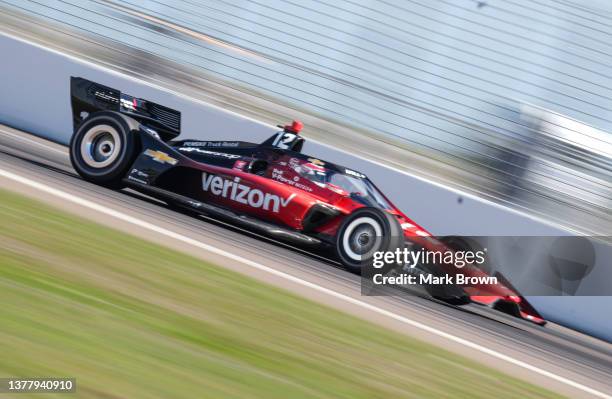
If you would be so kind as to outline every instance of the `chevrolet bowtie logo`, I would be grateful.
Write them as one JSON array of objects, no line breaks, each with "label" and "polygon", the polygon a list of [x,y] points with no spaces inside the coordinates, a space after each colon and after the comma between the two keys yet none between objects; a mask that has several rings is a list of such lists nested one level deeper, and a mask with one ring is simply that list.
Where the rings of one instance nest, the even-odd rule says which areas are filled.
[{"label": "chevrolet bowtie logo", "polygon": [[169,156],[168,154],[160,151],[154,151],[150,149],[148,149],[143,153],[148,156],[149,156],[154,160],[161,163],[168,163],[172,165],[176,165],[178,162],[178,160]]},{"label": "chevrolet bowtie logo", "polygon": [[312,158],[308,158],[308,161],[318,166],[324,166],[325,164],[324,162],[318,159]]}]

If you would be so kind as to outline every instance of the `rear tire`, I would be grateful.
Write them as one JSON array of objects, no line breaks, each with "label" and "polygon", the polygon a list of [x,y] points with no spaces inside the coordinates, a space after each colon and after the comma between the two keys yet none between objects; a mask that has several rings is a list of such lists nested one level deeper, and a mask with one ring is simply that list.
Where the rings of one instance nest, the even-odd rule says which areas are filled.
[{"label": "rear tire", "polygon": [[[345,218],[340,227],[336,239],[336,254],[346,269],[360,275],[364,267],[372,267],[374,252],[385,251],[395,251],[404,247],[404,236],[400,224],[394,216],[380,209],[374,208],[360,208]],[[394,265],[385,265],[389,267]]]},{"label": "rear tire", "polygon": [[86,180],[96,184],[114,188],[121,188],[123,179],[135,158],[136,146],[136,136],[132,131],[138,129],[138,122],[130,118],[115,112],[103,111],[92,115],[82,123],[73,136],[70,143],[70,160],[77,173]]}]

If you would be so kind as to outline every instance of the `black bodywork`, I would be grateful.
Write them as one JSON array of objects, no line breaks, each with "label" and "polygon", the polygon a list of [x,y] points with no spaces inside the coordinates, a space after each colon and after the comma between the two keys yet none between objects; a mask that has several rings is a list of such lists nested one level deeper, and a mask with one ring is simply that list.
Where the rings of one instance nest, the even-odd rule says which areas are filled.
[{"label": "black bodywork", "polygon": [[[78,77],[71,77],[71,98],[74,132],[89,115],[102,111],[118,112],[139,122],[138,149],[139,154],[124,178],[125,185],[191,211],[214,216],[246,227],[251,230],[259,231],[299,245],[320,245],[332,241],[332,237],[318,237],[305,233],[338,215],[337,211],[322,205],[315,205],[304,219],[304,233],[289,229],[274,223],[236,213],[232,210],[196,200],[201,194],[201,185],[193,183],[201,180],[201,164],[230,169],[238,159],[245,162],[245,171],[260,176],[283,155],[306,161],[310,158],[300,152],[305,140],[296,134],[286,143],[285,148],[279,148],[278,141],[284,141],[283,135],[273,136],[262,143],[226,140],[220,141],[174,140],[180,135],[181,119],[180,112],[144,99],[137,98],[110,87]],[[344,173],[344,167],[326,162],[325,168]],[[153,156],[145,156],[148,152],[164,155],[165,159],[157,159]]]},{"label": "black bodywork", "polygon": [[126,184],[135,188],[139,191],[147,193],[188,210],[213,216],[247,228],[252,231],[257,231],[302,246],[333,244],[333,237],[320,235],[304,234],[338,215],[337,211],[322,205],[313,205],[311,212],[303,219],[304,233],[289,229],[275,223],[236,213],[232,210],[201,201],[195,200],[201,195],[201,186],[193,183],[200,180],[202,172],[197,165],[202,164],[223,168],[231,168],[236,160],[245,161],[245,169],[253,174],[262,175],[269,165],[273,165],[280,157],[288,154],[297,159],[307,160],[309,156],[289,150],[285,150],[261,144],[239,141],[203,141],[185,140],[163,143],[148,134],[141,134],[142,148],[167,154],[177,161],[160,162],[151,157],[139,156],[124,180]]},{"label": "black bodywork", "polygon": [[163,141],[171,140],[179,136],[181,128],[181,116],[180,112],[144,99],[137,98],[114,89],[79,77],[71,77],[70,83],[71,87],[71,101],[73,121],[73,127],[74,133],[83,120],[92,113],[106,110],[122,113],[140,122],[144,125],[154,130]]}]

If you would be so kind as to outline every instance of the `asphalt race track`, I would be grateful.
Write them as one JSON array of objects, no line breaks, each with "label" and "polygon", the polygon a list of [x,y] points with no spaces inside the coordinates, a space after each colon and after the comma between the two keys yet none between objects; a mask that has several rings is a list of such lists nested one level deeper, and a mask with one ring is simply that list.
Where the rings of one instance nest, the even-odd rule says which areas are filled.
[{"label": "asphalt race track", "polygon": [[[181,214],[167,208],[160,202],[129,191],[118,192],[95,186],[80,179],[70,165],[66,148],[13,129],[0,125],[0,187],[22,192],[41,200],[89,218],[187,252],[294,292],[412,336],[444,347],[571,397],[612,397],[612,345],[553,324],[543,328],[478,305],[457,308],[416,295],[399,298],[361,297],[358,277],[342,270],[337,264],[321,257],[238,229],[217,221]],[[115,220],[95,210],[73,204],[18,181],[14,175],[94,203],[191,239],[219,249],[216,253],[159,234],[124,220]],[[257,269],[236,261],[237,256],[266,267]],[[390,312],[412,320],[412,324],[389,316]],[[223,251],[237,255],[233,260],[221,255]],[[360,307],[355,302],[369,304]],[[339,295],[328,295],[332,291]],[[372,311],[374,307],[383,311]],[[442,333],[431,333],[433,329]],[[346,297],[354,298],[352,303]]]}]

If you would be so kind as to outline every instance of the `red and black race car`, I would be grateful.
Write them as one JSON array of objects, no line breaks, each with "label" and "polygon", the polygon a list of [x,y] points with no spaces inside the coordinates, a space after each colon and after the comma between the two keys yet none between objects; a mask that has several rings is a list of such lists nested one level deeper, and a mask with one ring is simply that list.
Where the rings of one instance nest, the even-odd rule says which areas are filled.
[{"label": "red and black race car", "polygon": [[[127,187],[161,199],[172,206],[215,217],[315,251],[328,251],[348,270],[358,273],[367,265],[371,265],[374,252],[395,251],[406,246],[438,250],[448,245],[437,239],[399,210],[363,173],[303,154],[304,138],[299,135],[302,125],[296,120],[260,144],[228,140],[213,141],[175,140],[180,133],[180,112],[143,99],[135,98],[119,91],[85,79],[73,77],[70,82],[74,132],[70,145],[71,162],[77,172],[87,181],[115,188]],[[476,301],[541,324],[543,320],[527,302],[508,286],[500,284],[484,287],[467,286],[451,288],[443,292],[435,291],[434,296],[454,303]],[[478,268],[463,268],[462,273],[477,276],[487,274]],[[429,270],[420,271],[436,274],[454,272],[450,270]]]}]

